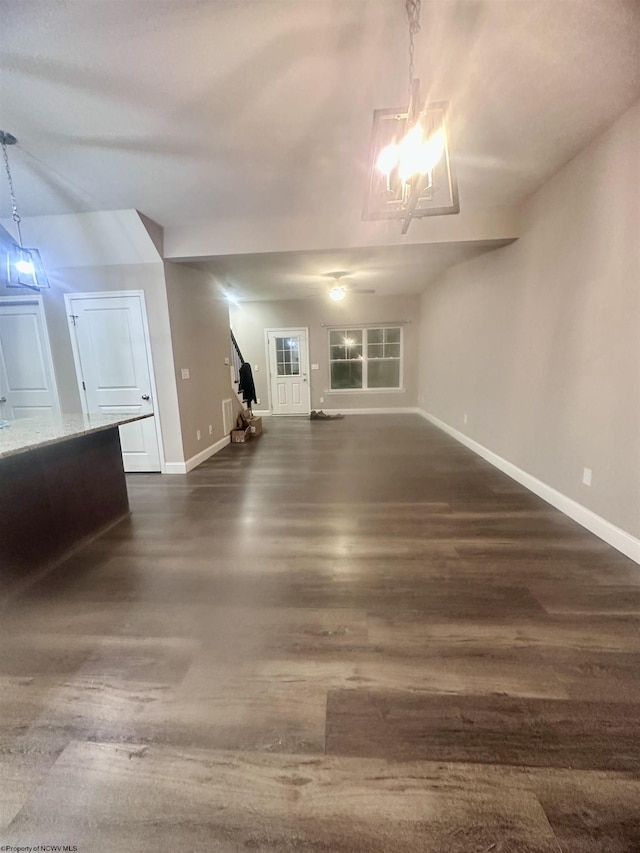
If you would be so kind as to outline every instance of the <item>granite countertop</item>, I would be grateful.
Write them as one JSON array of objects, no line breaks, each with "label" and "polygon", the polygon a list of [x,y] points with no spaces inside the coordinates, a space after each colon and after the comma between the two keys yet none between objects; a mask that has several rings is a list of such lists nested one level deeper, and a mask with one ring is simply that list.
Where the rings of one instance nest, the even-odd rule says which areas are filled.
[{"label": "granite countertop", "polygon": [[48,418],[32,417],[10,421],[7,426],[0,428],[0,459],[24,453],[37,448],[69,440],[80,436],[111,428],[153,416],[153,413],[142,414],[128,417],[116,414],[65,414]]}]

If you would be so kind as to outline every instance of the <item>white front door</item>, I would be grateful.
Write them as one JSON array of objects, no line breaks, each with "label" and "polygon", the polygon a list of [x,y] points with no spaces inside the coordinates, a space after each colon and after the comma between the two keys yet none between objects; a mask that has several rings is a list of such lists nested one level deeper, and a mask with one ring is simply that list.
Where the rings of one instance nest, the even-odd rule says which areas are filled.
[{"label": "white front door", "polygon": [[[66,297],[72,341],[81,397],[85,411],[114,414],[133,415],[153,412],[151,359],[146,328],[142,294],[85,294]],[[119,428],[125,472],[148,472],[161,470],[158,436],[155,417],[128,424]]]},{"label": "white front door", "polygon": [[0,300],[0,420],[11,420],[34,416],[50,418],[59,413],[59,404],[51,354],[41,297],[8,297]]},{"label": "white front door", "polygon": [[306,330],[268,330],[267,335],[268,359],[270,374],[271,411],[273,415],[308,415],[310,411],[310,392],[308,378],[308,350]]}]

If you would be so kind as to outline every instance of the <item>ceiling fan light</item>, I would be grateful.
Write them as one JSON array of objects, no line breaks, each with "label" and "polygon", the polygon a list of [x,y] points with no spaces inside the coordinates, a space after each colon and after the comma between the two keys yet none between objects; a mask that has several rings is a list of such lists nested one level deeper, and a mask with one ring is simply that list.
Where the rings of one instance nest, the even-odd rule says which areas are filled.
[{"label": "ceiling fan light", "polygon": [[346,296],[346,288],[341,285],[334,285],[329,292],[330,300],[337,302],[343,301]]}]

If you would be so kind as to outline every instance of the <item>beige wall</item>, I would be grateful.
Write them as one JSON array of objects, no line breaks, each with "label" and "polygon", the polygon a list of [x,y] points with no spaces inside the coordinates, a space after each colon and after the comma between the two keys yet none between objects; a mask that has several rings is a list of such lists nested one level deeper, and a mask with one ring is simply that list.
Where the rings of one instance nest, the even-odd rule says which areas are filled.
[{"label": "beige wall", "polygon": [[[230,330],[228,304],[220,298],[214,281],[210,275],[186,265],[166,262],[165,274],[169,307],[173,353],[185,459],[189,460],[224,437],[222,414],[222,399],[234,398],[230,378],[230,367],[224,363],[230,356]],[[181,379],[182,368],[189,369],[190,379]],[[201,432],[201,440],[197,439],[197,430]],[[212,425],[212,435],[208,433]]]},{"label": "beige wall", "polygon": [[[640,534],[640,107],[638,103],[602,136],[582,152],[524,205],[520,241],[453,269],[424,294],[422,304],[419,401],[422,408],[510,462],[637,538]],[[585,466],[593,471],[592,487],[581,484]]]},{"label": "beige wall", "polygon": [[424,243],[438,243],[474,242],[513,239],[520,235],[516,207],[474,207],[464,204],[458,215],[416,218],[406,235],[402,235],[399,220],[362,221],[361,216],[361,198],[358,194],[336,204],[331,218],[307,208],[303,217],[290,213],[251,219],[251,210],[247,207],[242,218],[193,222],[164,228],[164,257],[173,260],[196,260],[218,255],[289,251],[330,250],[371,246],[388,246]]},{"label": "beige wall", "polygon": [[[309,328],[309,364],[318,364],[319,369],[310,371],[312,409],[400,408],[415,407],[417,403],[418,323],[413,321],[419,317],[419,296],[383,297],[349,294],[343,303],[333,303],[329,300],[305,299],[243,303],[230,309],[232,327],[244,357],[252,366],[257,395],[261,402],[256,408],[263,410],[268,408],[269,374],[266,360],[265,328]],[[404,349],[404,390],[389,392],[330,392],[329,388],[328,325],[346,325],[385,324],[408,321],[403,327]]]}]

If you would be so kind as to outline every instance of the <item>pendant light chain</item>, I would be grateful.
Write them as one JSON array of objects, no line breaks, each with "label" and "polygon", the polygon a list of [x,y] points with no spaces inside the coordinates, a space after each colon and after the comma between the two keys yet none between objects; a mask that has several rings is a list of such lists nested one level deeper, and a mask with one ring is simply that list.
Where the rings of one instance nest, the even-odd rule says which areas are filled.
[{"label": "pendant light chain", "polygon": [[2,139],[2,147],[9,187],[12,206],[12,217],[17,229],[20,246],[22,247],[22,238],[20,226],[21,218],[18,212],[17,204],[13,184],[10,168],[6,142]]},{"label": "pendant light chain", "polygon": [[409,26],[409,91],[411,91],[414,75],[414,55],[415,51],[414,42],[414,37],[420,30],[420,20],[421,0],[405,0],[405,4]]}]

